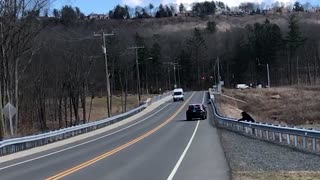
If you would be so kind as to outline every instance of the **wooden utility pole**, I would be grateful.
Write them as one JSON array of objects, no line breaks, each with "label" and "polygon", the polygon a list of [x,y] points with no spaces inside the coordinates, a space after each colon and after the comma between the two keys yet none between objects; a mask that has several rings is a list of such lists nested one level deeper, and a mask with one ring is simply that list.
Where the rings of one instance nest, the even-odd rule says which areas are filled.
[{"label": "wooden utility pole", "polygon": [[138,54],[138,49],[144,49],[144,47],[140,47],[134,46],[135,47],[130,47],[127,49],[131,49],[135,50],[136,56],[136,65],[137,77],[138,85],[137,83],[138,89],[138,105],[140,105],[141,99],[141,94],[140,75],[139,69]]},{"label": "wooden utility pole", "polygon": [[[162,63],[165,64],[173,66],[174,74],[174,88],[178,88],[175,86],[177,86],[176,71],[177,68],[175,67],[180,65],[178,64],[180,63],[167,62]],[[169,77],[170,79],[170,75],[169,73]]]},{"label": "wooden utility pole", "polygon": [[101,36],[103,41],[103,50],[105,62],[106,79],[107,91],[107,105],[108,117],[110,117],[112,113],[110,109],[111,109],[111,105],[110,101],[111,99],[110,82],[108,66],[108,62],[106,46],[105,37],[108,36],[114,36],[113,32],[112,34],[107,34],[103,31],[102,30],[102,34],[95,34],[94,32],[94,36]]}]

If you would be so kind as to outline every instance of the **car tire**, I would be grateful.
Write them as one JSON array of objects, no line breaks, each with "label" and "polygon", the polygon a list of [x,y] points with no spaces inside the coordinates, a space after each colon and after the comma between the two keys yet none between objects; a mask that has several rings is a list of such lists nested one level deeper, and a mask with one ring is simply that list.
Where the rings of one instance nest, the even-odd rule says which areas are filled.
[{"label": "car tire", "polygon": [[187,117],[187,121],[191,121],[192,119],[193,118]]}]

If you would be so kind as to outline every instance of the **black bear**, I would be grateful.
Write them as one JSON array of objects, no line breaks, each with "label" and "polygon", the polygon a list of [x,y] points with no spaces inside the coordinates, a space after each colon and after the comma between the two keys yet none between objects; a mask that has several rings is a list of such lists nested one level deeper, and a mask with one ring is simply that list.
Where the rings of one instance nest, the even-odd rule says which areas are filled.
[{"label": "black bear", "polygon": [[238,120],[239,122],[242,121],[255,122],[255,120],[246,112],[244,111],[241,113],[242,117],[242,118]]}]

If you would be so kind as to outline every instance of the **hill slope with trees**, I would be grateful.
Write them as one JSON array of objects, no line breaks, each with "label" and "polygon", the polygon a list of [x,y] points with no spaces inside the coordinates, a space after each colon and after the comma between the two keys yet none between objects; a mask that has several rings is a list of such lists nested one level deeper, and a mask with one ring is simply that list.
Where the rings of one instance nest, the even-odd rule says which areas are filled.
[{"label": "hill slope with trees", "polygon": [[[139,11],[135,16],[144,18],[129,19],[127,8],[119,6],[109,13],[114,19],[87,19],[80,9],[66,6],[59,10],[55,9],[52,17],[39,17],[39,13],[45,9],[36,6],[28,10],[21,8],[25,15],[25,19],[19,19],[21,11],[13,16],[2,14],[14,18],[2,21],[2,52],[0,60],[0,100],[1,108],[9,102],[18,108],[18,115],[14,119],[15,135],[19,135],[20,129],[27,125],[44,132],[50,130],[46,123],[50,121],[57,122],[59,128],[75,125],[87,122],[88,110],[86,103],[86,97],[93,97],[106,94],[106,79],[104,55],[101,47],[103,43],[102,38],[93,34],[111,33],[115,35],[106,37],[106,50],[108,61],[109,75],[112,95],[122,96],[122,102],[125,106],[127,94],[137,94],[136,52],[127,48],[134,46],[145,47],[137,51],[137,55],[141,82],[141,94],[160,93],[174,88],[174,84],[188,90],[197,90],[206,89],[217,82],[218,57],[221,75],[226,87],[233,87],[240,82],[255,85],[267,85],[266,64],[270,66],[271,86],[278,86],[302,84],[318,85],[319,81],[320,26],[318,13],[294,12],[282,15],[247,15],[243,17],[237,17],[222,15],[214,15],[216,8],[204,8],[202,3],[194,6],[193,12],[200,13],[196,16],[175,16],[167,13],[173,11],[169,6],[163,6],[163,11],[159,8],[158,13],[161,18],[147,18],[148,10]],[[2,124],[8,135],[8,121],[4,119]],[[150,14],[154,11],[150,5]],[[178,8],[183,11],[184,7]]]}]

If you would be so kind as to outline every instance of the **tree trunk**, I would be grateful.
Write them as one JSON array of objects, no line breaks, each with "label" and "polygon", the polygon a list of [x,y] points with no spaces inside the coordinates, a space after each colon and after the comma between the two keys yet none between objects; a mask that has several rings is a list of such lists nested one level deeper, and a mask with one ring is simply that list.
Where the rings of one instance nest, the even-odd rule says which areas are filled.
[{"label": "tree trunk", "polygon": [[15,107],[17,111],[17,112],[15,116],[15,133],[16,135],[18,131],[19,119],[19,98],[18,87],[19,83],[18,76],[18,61],[19,63],[18,59],[15,59],[15,69],[14,67],[15,75],[14,74],[15,82]]},{"label": "tree trunk", "polygon": [[119,79],[121,90],[121,112],[124,113],[124,103],[123,101],[124,97],[123,99],[124,92],[124,88],[122,76],[120,70],[119,73]]},{"label": "tree trunk", "polygon": [[69,125],[70,123],[70,127],[73,126],[73,118],[72,113],[73,115],[72,110],[72,97],[70,94],[69,101],[69,106],[70,120]]},{"label": "tree trunk", "polygon": [[317,73],[318,75],[317,70],[317,66],[318,54],[317,51],[314,57],[314,83],[316,86],[317,82]]},{"label": "tree trunk", "polygon": [[291,68],[291,66],[290,53],[291,53],[289,49],[289,46],[287,49],[287,76],[289,84],[290,85],[292,85]]},{"label": "tree trunk", "polygon": [[298,86],[300,83],[299,70],[299,56],[297,56],[296,59],[296,70],[297,82]]},{"label": "tree trunk", "polygon": [[83,124],[87,123],[86,122],[86,87],[84,82],[83,84],[83,88],[82,97],[82,101],[83,115]]},{"label": "tree trunk", "polygon": [[59,129],[63,128],[62,127],[62,96],[59,97],[58,112],[59,125]]},{"label": "tree trunk", "polygon": [[311,69],[310,65],[309,58],[307,58],[307,63],[308,73],[308,77],[307,75],[308,79],[307,77],[308,83],[310,85],[312,85],[311,78],[312,80],[311,75]]},{"label": "tree trunk", "polygon": [[89,111],[88,122],[90,122],[90,118],[92,109],[93,100],[93,96],[91,96],[90,109]]},{"label": "tree trunk", "polygon": [[67,102],[68,100],[66,95],[64,95],[64,114],[65,118],[64,116],[65,120],[65,127],[68,127],[68,118],[66,117],[68,117]]},{"label": "tree trunk", "polygon": [[124,107],[124,111],[127,112],[127,101],[128,87],[128,78],[126,78],[125,83],[125,100]]},{"label": "tree trunk", "polygon": [[1,84],[2,79],[0,79],[0,142],[4,137],[5,129],[4,125],[4,121],[2,111],[3,107],[2,106],[2,82]]}]

